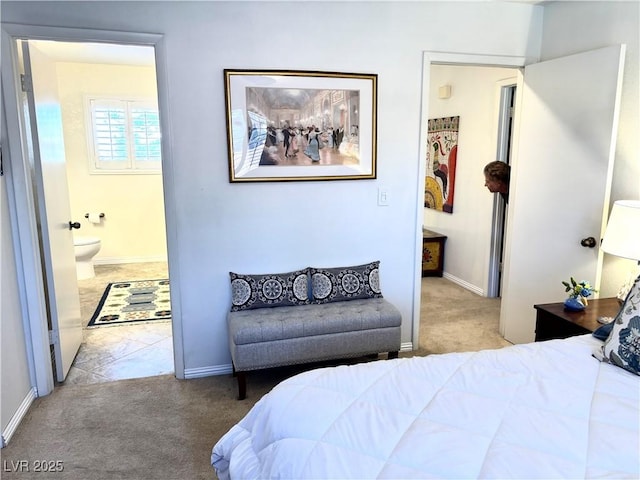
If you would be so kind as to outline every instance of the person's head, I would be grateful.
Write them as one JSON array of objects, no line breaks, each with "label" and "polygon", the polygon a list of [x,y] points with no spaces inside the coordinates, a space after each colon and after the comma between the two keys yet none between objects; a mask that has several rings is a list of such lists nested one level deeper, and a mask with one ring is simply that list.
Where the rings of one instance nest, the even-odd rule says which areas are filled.
[{"label": "person's head", "polygon": [[510,167],[504,162],[498,161],[494,161],[489,163],[484,167],[485,185],[491,193],[508,193],[509,189],[510,173]]}]

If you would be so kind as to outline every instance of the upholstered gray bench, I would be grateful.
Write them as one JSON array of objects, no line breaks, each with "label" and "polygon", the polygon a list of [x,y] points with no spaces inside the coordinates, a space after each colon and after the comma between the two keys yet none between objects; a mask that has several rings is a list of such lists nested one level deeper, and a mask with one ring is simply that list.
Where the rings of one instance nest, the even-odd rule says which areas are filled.
[{"label": "upholstered gray bench", "polygon": [[397,308],[383,298],[369,298],[340,302],[254,309],[228,313],[229,341],[234,371],[238,381],[239,399],[244,399],[246,395],[246,372],[254,370],[304,363],[369,355],[388,352],[388,358],[397,358],[401,342],[401,315]]}]

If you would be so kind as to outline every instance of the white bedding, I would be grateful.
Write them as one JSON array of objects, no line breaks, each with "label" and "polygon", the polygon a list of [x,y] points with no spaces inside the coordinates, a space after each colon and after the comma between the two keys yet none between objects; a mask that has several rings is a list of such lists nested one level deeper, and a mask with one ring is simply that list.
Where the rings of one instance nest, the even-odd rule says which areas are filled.
[{"label": "white bedding", "polygon": [[567,339],[513,346],[499,350],[414,357],[313,370],[287,379],[263,397],[239,423],[221,438],[213,448],[212,463],[220,479],[313,478],[325,479],[408,478],[640,478],[640,377],[592,357],[593,348],[603,343],[587,335]]}]

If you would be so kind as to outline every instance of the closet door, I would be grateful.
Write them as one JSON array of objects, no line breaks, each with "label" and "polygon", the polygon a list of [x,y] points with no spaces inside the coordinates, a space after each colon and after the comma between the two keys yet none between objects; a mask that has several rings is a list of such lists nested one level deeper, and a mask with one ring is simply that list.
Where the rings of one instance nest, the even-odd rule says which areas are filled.
[{"label": "closet door", "polygon": [[[606,226],[610,196],[624,58],[624,46],[613,46],[530,65],[525,68],[522,86],[518,86],[519,95],[516,122],[516,133],[510,193],[501,313],[501,330],[506,339],[514,343],[534,341],[535,321],[534,304],[561,301],[567,298],[561,282],[573,276],[578,280],[587,280],[599,287],[603,255],[598,247]],[[581,246],[581,239],[595,237],[597,245],[594,249]]]}]

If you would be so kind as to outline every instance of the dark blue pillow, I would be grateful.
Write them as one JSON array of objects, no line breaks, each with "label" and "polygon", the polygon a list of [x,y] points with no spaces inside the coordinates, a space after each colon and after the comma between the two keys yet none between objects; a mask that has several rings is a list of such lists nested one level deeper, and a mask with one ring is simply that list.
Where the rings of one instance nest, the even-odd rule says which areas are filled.
[{"label": "dark blue pillow", "polygon": [[613,321],[607,324],[604,324],[598,328],[593,332],[592,336],[598,339],[603,341],[607,340],[607,339],[613,328],[614,323]]},{"label": "dark blue pillow", "polygon": [[312,299],[313,303],[325,303],[366,298],[381,298],[379,271],[380,261],[375,261],[368,264],[337,268],[310,268]]},{"label": "dark blue pillow", "polygon": [[308,292],[309,268],[292,272],[273,274],[247,275],[230,272],[232,299],[231,312],[260,308],[296,305],[305,305],[310,303]]}]

